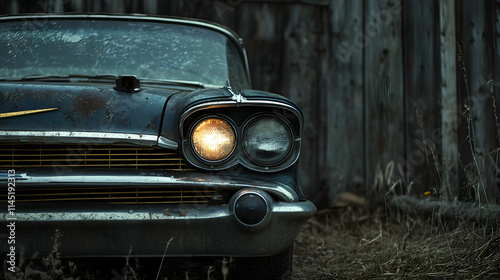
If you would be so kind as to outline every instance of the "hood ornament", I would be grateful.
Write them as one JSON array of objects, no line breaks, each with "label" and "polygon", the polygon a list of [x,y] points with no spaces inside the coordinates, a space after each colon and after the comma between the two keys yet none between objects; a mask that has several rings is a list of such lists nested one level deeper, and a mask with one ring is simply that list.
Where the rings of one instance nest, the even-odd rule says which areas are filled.
[{"label": "hood ornament", "polygon": [[6,118],[19,116],[31,114],[46,112],[58,110],[58,108],[47,108],[49,109],[44,109],[28,110],[15,112],[1,113],[0,114],[0,118]]},{"label": "hood ornament", "polygon": [[228,79],[227,78],[225,86],[223,88],[227,90],[228,92],[232,94],[232,95],[231,99],[235,101],[236,101],[237,106],[238,106],[242,103],[246,102],[246,98],[241,94],[241,91],[233,89],[230,84],[230,80]]}]

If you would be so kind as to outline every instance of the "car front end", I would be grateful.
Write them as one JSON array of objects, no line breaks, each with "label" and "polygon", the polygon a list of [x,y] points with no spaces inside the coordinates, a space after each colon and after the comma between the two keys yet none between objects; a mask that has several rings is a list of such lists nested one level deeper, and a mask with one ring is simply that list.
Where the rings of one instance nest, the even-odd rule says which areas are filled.
[{"label": "car front end", "polygon": [[[162,256],[205,256],[262,257],[276,255],[290,248],[301,224],[315,214],[316,208],[302,193],[297,176],[297,163],[300,153],[303,116],[296,104],[279,95],[251,89],[245,53],[239,38],[228,29],[202,21],[141,16],[87,15],[36,15],[0,17],[1,48],[7,50],[0,58],[0,156],[0,181],[5,187],[0,197],[5,206],[0,217],[3,224],[15,224],[15,251],[26,256],[51,254],[56,235],[60,254],[65,257]],[[8,249],[7,236],[0,241]]]}]

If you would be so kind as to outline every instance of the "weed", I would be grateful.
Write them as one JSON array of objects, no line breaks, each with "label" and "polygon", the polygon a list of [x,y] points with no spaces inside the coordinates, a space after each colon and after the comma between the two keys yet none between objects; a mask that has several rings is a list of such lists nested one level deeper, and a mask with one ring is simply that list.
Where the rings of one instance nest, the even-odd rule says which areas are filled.
[{"label": "weed", "polygon": [[[354,214],[349,208],[326,211],[320,213],[302,227],[295,244],[294,267],[295,271],[291,279],[297,280],[308,279],[383,279],[391,278],[410,279],[438,278],[443,279],[480,279],[500,277],[500,252],[497,248],[500,244],[500,228],[475,225],[467,221],[452,224],[442,219],[436,224],[431,216],[415,216],[413,212],[407,213],[405,222],[399,221],[392,211],[387,217],[380,216],[386,209],[373,209],[360,215],[369,215],[371,218],[358,222],[357,216],[353,216],[350,223],[342,223],[340,217]],[[324,230],[326,221],[328,221],[328,231]],[[382,222],[385,218],[389,222]]]},{"label": "weed", "polygon": [[51,252],[48,256],[44,257],[39,260],[36,255],[31,258],[26,258],[21,256],[19,265],[14,273],[8,272],[6,269],[6,262],[4,262],[4,270],[3,277],[8,280],[23,279],[30,279],[51,280],[55,279],[76,280],[81,278],[76,276],[77,274],[77,267],[75,263],[68,261],[68,267],[63,266],[63,260],[61,259],[61,255],[59,251],[60,239],[62,235],[59,230],[56,230],[54,237],[53,247]]}]

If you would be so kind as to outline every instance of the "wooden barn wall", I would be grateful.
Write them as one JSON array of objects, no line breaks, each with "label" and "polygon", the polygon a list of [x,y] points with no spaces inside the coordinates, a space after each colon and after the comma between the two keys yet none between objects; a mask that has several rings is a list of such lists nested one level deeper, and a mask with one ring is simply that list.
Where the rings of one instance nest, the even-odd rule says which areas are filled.
[{"label": "wooden barn wall", "polygon": [[500,0],[471,1],[463,0],[422,0],[418,1],[390,0],[365,1],[359,0],[219,0],[207,1],[69,0],[44,0],[38,1],[12,0],[0,2],[0,13],[53,12],[94,12],[143,13],[201,18],[229,26],[245,40],[255,88],[284,94],[302,107],[306,119],[300,165],[301,179],[306,192],[320,207],[331,205],[342,191],[364,192],[371,197],[378,197],[390,192],[419,195],[429,191],[444,198],[499,203],[498,169],[500,138],[498,123],[500,72]]},{"label": "wooden barn wall", "polygon": [[457,26],[458,84],[458,98],[459,112],[463,118],[459,127],[459,138],[468,140],[461,143],[461,160],[464,164],[465,177],[462,181],[472,187],[461,190],[461,194],[465,197],[471,197],[482,202],[487,202],[499,200],[498,187],[492,187],[497,185],[498,176],[498,151],[500,136],[498,132],[497,107],[499,94],[495,90],[495,85],[499,85],[500,80],[495,78],[500,70],[494,63],[499,60],[495,49],[497,36],[495,27],[498,23],[496,17],[498,12],[495,8],[495,1],[483,1],[475,2],[462,0],[456,2],[457,8]]}]

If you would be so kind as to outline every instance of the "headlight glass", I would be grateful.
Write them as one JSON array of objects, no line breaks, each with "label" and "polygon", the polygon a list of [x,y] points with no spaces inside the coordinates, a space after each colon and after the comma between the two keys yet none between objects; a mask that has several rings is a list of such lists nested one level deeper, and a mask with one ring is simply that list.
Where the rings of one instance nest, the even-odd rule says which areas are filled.
[{"label": "headlight glass", "polygon": [[277,117],[271,116],[262,116],[249,121],[244,130],[243,135],[243,143],[244,149],[248,156],[254,161],[260,164],[267,165],[277,164],[281,161],[286,158],[292,146],[293,141],[293,137],[289,127],[284,121]]},{"label": "headlight glass", "polygon": [[203,159],[209,161],[220,161],[228,157],[233,151],[235,147],[236,137],[233,127],[226,121],[220,118],[215,117],[211,117],[202,120],[196,124],[191,133],[191,140],[192,146],[197,155]]}]

